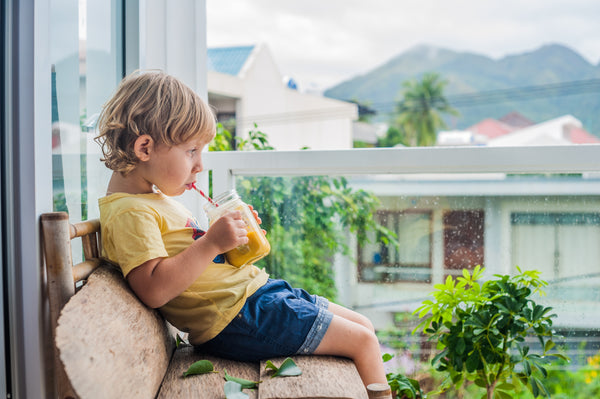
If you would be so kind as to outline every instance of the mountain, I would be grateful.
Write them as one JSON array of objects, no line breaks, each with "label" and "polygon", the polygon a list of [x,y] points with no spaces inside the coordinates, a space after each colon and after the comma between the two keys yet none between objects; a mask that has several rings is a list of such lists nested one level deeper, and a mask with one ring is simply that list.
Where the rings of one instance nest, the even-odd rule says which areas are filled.
[{"label": "mountain", "polygon": [[[355,100],[369,105],[378,112],[378,120],[387,121],[395,103],[401,96],[402,83],[407,80],[418,79],[426,72],[435,72],[448,82],[445,93],[451,103],[455,100],[460,116],[446,120],[449,128],[463,129],[485,118],[499,118],[513,111],[517,111],[536,123],[567,114],[571,114],[581,120],[586,130],[600,136],[600,80],[592,85],[582,86],[572,82],[600,79],[600,64],[596,66],[568,47],[557,44],[549,44],[530,52],[512,55],[496,60],[476,53],[458,52],[433,46],[421,45],[408,50],[369,72],[341,83],[325,91],[324,96],[344,100]],[[480,93],[479,100],[465,101],[465,95]],[[556,83],[567,83],[556,89]],[[498,95],[489,96],[493,92]]]}]

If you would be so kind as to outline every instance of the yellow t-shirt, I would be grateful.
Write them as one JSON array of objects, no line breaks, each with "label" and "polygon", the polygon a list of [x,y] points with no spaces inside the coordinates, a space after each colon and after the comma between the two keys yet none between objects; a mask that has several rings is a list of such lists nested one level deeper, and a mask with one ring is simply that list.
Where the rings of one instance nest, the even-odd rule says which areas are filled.
[{"label": "yellow t-shirt", "polygon": [[[174,256],[192,244],[194,240],[204,235],[194,217],[183,205],[161,193],[141,194],[136,195],[117,193],[99,199],[103,255],[120,266],[125,276],[136,267],[151,259]],[[159,309],[163,315],[169,322],[182,331],[189,332],[189,342],[196,345],[209,341],[225,328],[241,309],[248,297],[267,282],[268,275],[264,270],[251,265],[239,268],[228,264],[224,256],[219,254],[207,268],[185,291]]]}]

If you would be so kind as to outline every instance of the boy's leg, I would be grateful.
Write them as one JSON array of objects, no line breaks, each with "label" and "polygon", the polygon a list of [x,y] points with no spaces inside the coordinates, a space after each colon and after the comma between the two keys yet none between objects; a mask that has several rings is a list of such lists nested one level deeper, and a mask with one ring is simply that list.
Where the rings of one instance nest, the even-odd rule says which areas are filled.
[{"label": "boy's leg", "polygon": [[371,323],[364,316],[335,304],[330,304],[329,309],[334,315],[332,320],[321,342],[314,353],[324,355],[334,355],[347,357],[353,360],[365,386],[374,383],[387,383],[378,340],[375,334]]},{"label": "boy's leg", "polygon": [[361,314],[340,305],[334,304],[336,303],[329,302],[328,306],[328,310],[334,314],[342,317],[349,320],[360,324],[368,328],[369,330],[374,331],[373,323],[365,316]]}]

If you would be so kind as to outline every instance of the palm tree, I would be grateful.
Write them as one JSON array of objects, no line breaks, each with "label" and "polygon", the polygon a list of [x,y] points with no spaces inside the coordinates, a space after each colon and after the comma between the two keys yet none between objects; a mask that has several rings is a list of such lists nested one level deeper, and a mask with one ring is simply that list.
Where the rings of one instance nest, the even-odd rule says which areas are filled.
[{"label": "palm tree", "polygon": [[448,82],[440,79],[440,76],[436,73],[426,73],[419,82],[415,79],[403,83],[402,100],[397,103],[396,108],[397,117],[396,122],[400,128],[406,135],[406,141],[413,146],[427,146],[434,145],[436,141],[436,134],[439,129],[446,128],[446,124],[442,118],[441,114],[458,115],[458,111],[450,106],[443,93],[444,89]]}]

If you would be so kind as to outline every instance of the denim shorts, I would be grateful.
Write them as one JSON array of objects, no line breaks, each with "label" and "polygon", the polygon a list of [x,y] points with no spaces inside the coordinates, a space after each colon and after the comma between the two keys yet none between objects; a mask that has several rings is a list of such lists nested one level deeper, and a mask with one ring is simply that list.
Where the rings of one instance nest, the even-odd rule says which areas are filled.
[{"label": "denim shorts", "polygon": [[321,341],[333,317],[332,313],[327,310],[329,302],[325,298],[310,294],[302,289],[293,288],[284,280],[269,279],[266,284],[249,297],[239,313],[221,333],[204,344],[197,346],[198,350],[221,357],[243,361],[255,361],[275,357],[313,353]]}]

